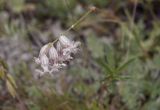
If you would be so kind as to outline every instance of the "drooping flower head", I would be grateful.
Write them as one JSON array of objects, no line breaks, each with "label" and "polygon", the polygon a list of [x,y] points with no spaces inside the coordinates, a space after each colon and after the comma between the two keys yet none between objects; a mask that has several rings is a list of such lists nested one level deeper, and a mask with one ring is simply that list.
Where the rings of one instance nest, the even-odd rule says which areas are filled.
[{"label": "drooping flower head", "polygon": [[41,71],[40,69],[36,71],[38,71],[42,76],[44,73],[48,73],[51,74],[55,72],[57,72],[61,69],[66,66],[66,63],[64,62],[72,60],[74,58],[70,55],[72,54],[76,54],[78,52],[80,44],[80,42],[76,42],[72,41],[65,36],[63,35],[61,35],[56,43],[56,47],[54,47],[53,43],[49,43],[43,46],[40,50],[38,58],[35,58],[35,62],[39,65],[41,66]]}]

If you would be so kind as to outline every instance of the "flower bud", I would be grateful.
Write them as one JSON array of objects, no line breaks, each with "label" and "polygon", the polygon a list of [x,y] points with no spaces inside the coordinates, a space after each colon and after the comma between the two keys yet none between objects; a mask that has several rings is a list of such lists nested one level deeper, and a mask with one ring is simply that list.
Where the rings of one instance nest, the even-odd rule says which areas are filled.
[{"label": "flower bud", "polygon": [[62,35],[61,35],[59,39],[60,43],[65,47],[69,46],[71,43],[70,38],[69,40],[66,36]]},{"label": "flower bud", "polygon": [[58,58],[58,54],[56,49],[52,46],[49,50],[49,58],[54,59],[52,60],[56,60]]},{"label": "flower bud", "polygon": [[41,48],[39,55],[40,55],[40,56],[44,54],[47,54],[49,50],[50,46],[47,44],[45,45]]}]

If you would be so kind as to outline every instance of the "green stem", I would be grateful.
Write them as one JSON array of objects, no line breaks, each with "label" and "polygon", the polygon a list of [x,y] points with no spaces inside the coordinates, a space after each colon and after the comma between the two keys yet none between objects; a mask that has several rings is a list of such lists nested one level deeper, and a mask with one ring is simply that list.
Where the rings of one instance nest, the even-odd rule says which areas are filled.
[{"label": "green stem", "polygon": [[82,21],[92,12],[95,10],[93,8],[91,9],[87,12],[76,22],[67,29],[63,34],[64,34],[72,29]]}]

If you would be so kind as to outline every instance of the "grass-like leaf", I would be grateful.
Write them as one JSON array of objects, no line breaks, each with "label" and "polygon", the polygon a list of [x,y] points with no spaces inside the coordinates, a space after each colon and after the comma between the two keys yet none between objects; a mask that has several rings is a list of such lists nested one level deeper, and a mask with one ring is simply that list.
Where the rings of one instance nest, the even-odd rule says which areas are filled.
[{"label": "grass-like leaf", "polygon": [[135,60],[135,58],[138,58],[136,57],[131,57],[133,58],[130,58],[126,61],[124,62],[117,68],[116,72],[118,73],[124,70],[124,68],[126,68],[129,64]]},{"label": "grass-like leaf", "polygon": [[12,96],[12,97],[16,97],[16,92],[14,87],[9,80],[6,80],[6,85],[9,92]]}]

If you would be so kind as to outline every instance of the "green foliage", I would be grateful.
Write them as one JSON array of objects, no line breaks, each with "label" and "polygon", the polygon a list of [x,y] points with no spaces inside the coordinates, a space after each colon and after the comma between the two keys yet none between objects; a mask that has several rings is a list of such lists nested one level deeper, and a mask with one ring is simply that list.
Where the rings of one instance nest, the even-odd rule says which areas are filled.
[{"label": "green foliage", "polygon": [[95,35],[89,35],[91,36],[87,37],[87,42],[89,50],[92,52],[93,57],[98,57],[103,56],[104,52],[103,54],[103,43],[100,41],[98,39]]},{"label": "green foliage", "polygon": [[66,18],[64,17],[69,16],[67,14],[72,11],[76,4],[76,1],[74,0],[68,0],[70,1],[66,0],[46,0],[45,2],[44,0],[44,5],[45,3],[46,7],[48,10],[48,12],[47,10],[48,14],[55,15],[61,18]]},{"label": "green foliage", "polygon": [[8,89],[8,91],[12,96],[13,97],[15,98],[17,95],[17,91],[16,93],[17,86],[15,81],[11,75],[7,73],[7,67],[4,61],[1,60],[0,63],[0,80],[1,80],[5,81],[7,89]]},{"label": "green foliage", "polygon": [[8,0],[8,2],[7,2],[10,7],[11,7],[12,11],[16,12],[17,13],[21,12],[24,8],[24,0]]}]

